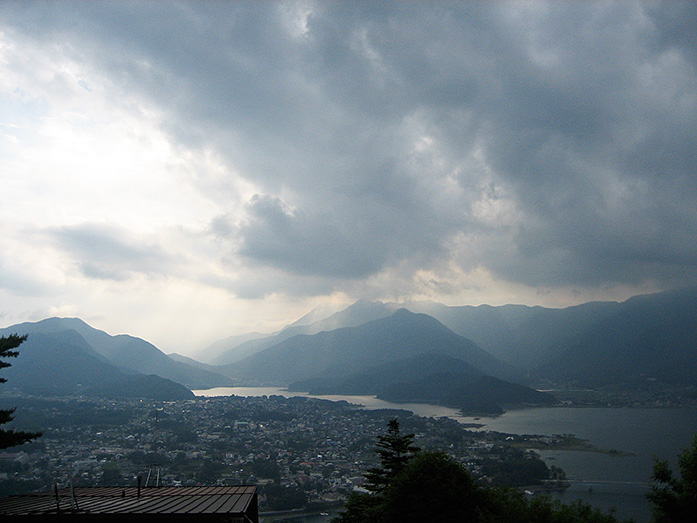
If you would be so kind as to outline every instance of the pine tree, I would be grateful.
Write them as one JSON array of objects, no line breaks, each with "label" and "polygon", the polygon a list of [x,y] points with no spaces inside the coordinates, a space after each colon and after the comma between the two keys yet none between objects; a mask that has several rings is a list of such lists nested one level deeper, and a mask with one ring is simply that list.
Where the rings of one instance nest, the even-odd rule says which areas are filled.
[{"label": "pine tree", "polygon": [[391,483],[400,473],[404,471],[410,461],[420,450],[414,443],[415,434],[401,434],[398,420],[394,419],[388,422],[387,434],[377,436],[376,451],[380,459],[381,466],[369,469],[365,475],[367,480],[366,489],[372,493],[358,492],[352,492],[344,506],[344,510],[331,523],[384,523],[383,515],[384,511],[384,493]]},{"label": "pine tree", "polygon": [[354,491],[350,495],[341,512],[331,523],[418,523],[426,521],[436,523],[616,523],[615,517],[579,501],[567,505],[547,497],[536,497],[529,499],[520,492],[510,489],[483,486],[478,484],[461,463],[442,452],[427,451],[421,452],[414,444],[414,434],[401,435],[398,420],[392,420],[388,426],[388,434],[378,437],[377,450],[382,466],[371,469],[366,476],[369,482],[367,487],[372,493]]},{"label": "pine tree", "polygon": [[401,434],[399,422],[396,418],[389,421],[387,434],[377,437],[376,452],[380,458],[381,466],[369,469],[365,475],[368,482],[366,488],[372,492],[380,492],[384,490],[391,480],[404,470],[408,462],[421,450],[414,443],[415,434]]},{"label": "pine tree", "polygon": [[[15,350],[20,345],[27,339],[27,335],[21,336],[14,334],[13,335],[0,337],[0,370],[12,365],[1,358],[17,357],[19,352]],[[0,429],[0,449],[11,447],[25,443],[39,437],[42,433],[36,433],[20,431]],[[0,409],[0,426],[13,420],[13,415],[15,408],[4,410]],[[6,382],[6,378],[0,378],[0,383]]]}]

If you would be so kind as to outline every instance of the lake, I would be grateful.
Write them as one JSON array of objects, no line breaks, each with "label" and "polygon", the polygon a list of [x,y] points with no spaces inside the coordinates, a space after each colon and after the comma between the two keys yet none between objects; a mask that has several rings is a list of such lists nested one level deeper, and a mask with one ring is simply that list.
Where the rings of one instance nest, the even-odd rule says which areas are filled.
[{"label": "lake", "polygon": [[458,410],[437,405],[413,403],[394,403],[378,399],[374,396],[364,395],[312,395],[302,392],[292,392],[276,387],[219,387],[210,389],[193,391],[195,395],[208,397],[233,395],[245,397],[254,396],[267,396],[276,395],[286,397],[305,397],[323,399],[334,401],[344,401],[362,406],[368,409],[396,409],[412,411],[415,415],[427,417],[451,417],[465,423],[467,418],[460,415]]},{"label": "lake", "polygon": [[541,455],[549,465],[557,465],[564,469],[573,483],[567,491],[559,496],[565,502],[580,499],[604,509],[616,508],[618,517],[622,519],[633,517],[636,521],[649,521],[649,507],[644,497],[651,475],[654,456],[669,460],[675,468],[679,452],[691,443],[693,435],[697,433],[697,409],[587,408],[547,408],[512,410],[494,418],[461,416],[457,410],[436,405],[391,403],[369,396],[312,396],[271,387],[234,387],[195,391],[198,396],[215,396],[230,395],[247,396],[280,395],[285,397],[300,396],[315,397],[358,404],[370,409],[383,409],[387,408],[409,410],[420,416],[435,417],[447,416],[465,424],[478,423],[483,425],[477,429],[516,434],[574,434],[603,449],[613,449],[634,454],[630,456],[612,456],[600,453],[569,451],[541,451]]},{"label": "lake", "polygon": [[544,451],[540,453],[549,465],[555,464],[565,470],[569,479],[583,482],[573,484],[560,498],[565,501],[573,499],[580,499],[604,509],[615,507],[619,517],[645,521],[649,520],[649,508],[644,495],[648,490],[654,457],[669,460],[675,468],[678,454],[691,443],[693,435],[697,433],[697,409],[589,408],[544,408],[510,411],[495,419],[482,419],[488,430],[520,434],[558,434],[571,433],[588,440],[597,447],[608,450],[613,449],[634,454],[630,456],[614,456],[598,453],[567,451]]}]

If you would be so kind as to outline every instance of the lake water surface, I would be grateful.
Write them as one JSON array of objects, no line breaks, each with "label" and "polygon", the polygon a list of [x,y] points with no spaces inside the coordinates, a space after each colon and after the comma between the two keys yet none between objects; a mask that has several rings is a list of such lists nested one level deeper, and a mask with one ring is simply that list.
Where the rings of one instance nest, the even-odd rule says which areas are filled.
[{"label": "lake water surface", "polygon": [[618,517],[649,521],[649,508],[644,495],[648,491],[654,458],[667,459],[675,467],[677,463],[677,455],[692,442],[693,435],[697,433],[697,409],[589,408],[545,408],[510,411],[495,419],[483,419],[486,424],[486,429],[503,432],[521,434],[558,434],[571,433],[590,442],[601,449],[614,449],[633,454],[629,456],[615,456],[599,453],[567,451],[544,451],[540,453],[549,465],[555,464],[565,470],[569,479],[584,482],[574,483],[561,497],[564,501],[580,499],[604,509],[616,508]]},{"label": "lake water surface", "polygon": [[587,408],[548,408],[513,410],[494,418],[461,416],[455,409],[434,405],[393,403],[380,400],[372,396],[311,396],[269,387],[235,387],[193,391],[200,396],[220,396],[224,395],[255,396],[271,395],[315,397],[337,401],[343,400],[372,409],[388,408],[409,410],[420,416],[435,417],[447,416],[465,424],[478,423],[484,425],[478,429],[517,434],[574,434],[605,450],[613,449],[632,454],[631,456],[613,456],[601,453],[570,451],[544,451],[540,453],[548,464],[562,467],[573,484],[561,497],[564,502],[580,499],[604,509],[616,508],[619,518],[633,518],[637,521],[649,521],[649,510],[644,495],[648,488],[654,458],[667,459],[675,466],[679,452],[691,443],[693,435],[697,433],[697,409]]}]

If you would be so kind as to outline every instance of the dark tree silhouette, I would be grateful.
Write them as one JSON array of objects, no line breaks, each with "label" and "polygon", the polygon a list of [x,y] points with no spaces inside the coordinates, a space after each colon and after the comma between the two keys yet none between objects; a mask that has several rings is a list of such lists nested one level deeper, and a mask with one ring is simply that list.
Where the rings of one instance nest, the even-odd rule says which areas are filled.
[{"label": "dark tree silhouette", "polygon": [[485,486],[477,482],[461,463],[442,452],[426,451],[420,453],[414,443],[414,434],[401,435],[397,419],[388,424],[388,434],[378,437],[377,450],[382,466],[371,470],[366,476],[370,482],[368,486],[372,493],[354,492],[350,495],[341,512],[331,523],[414,523],[426,521],[436,523],[618,523],[613,514],[607,514],[579,501],[568,505],[544,496],[527,499],[522,493],[512,489]]},{"label": "dark tree silhouette", "polygon": [[654,520],[658,523],[664,523],[693,522],[697,513],[697,434],[693,438],[691,447],[683,450],[678,459],[679,476],[676,476],[666,460],[656,460],[653,471],[653,483],[651,491],[647,496],[652,506]]},{"label": "dark tree silhouette", "polygon": [[414,443],[415,434],[401,434],[399,422],[396,418],[388,422],[387,434],[377,436],[376,450],[382,466],[369,469],[365,475],[368,482],[366,488],[372,492],[380,492],[384,490],[391,480],[404,470],[408,463],[420,450]]},{"label": "dark tree silhouette", "polygon": [[403,472],[392,481],[384,493],[383,520],[390,522],[413,523],[428,521],[434,523],[465,522],[473,522],[478,520],[478,515],[485,503],[486,493],[481,487],[477,486],[469,473],[462,465],[441,452],[426,451],[419,454],[406,466]]},{"label": "dark tree silhouette", "polygon": [[378,523],[383,521],[384,509],[383,505],[384,501],[383,494],[393,480],[404,471],[409,462],[420,450],[414,443],[415,434],[401,434],[398,420],[394,419],[388,422],[388,429],[386,434],[377,437],[376,452],[380,459],[380,467],[375,467],[368,470],[365,475],[367,480],[366,489],[373,493],[352,492],[345,504],[343,512],[333,520],[333,523]]},{"label": "dark tree silhouette", "polygon": [[[0,337],[0,369],[11,366],[11,364],[2,360],[4,358],[17,357],[19,352],[15,350],[22,343],[27,339],[27,335],[21,336],[13,334],[6,337],[4,336]],[[36,433],[20,431],[0,429],[0,449],[6,448],[22,444],[40,436],[42,433]],[[13,420],[13,415],[15,408],[4,410],[0,409],[0,425],[3,425]],[[6,382],[6,378],[0,378],[0,383]]]}]

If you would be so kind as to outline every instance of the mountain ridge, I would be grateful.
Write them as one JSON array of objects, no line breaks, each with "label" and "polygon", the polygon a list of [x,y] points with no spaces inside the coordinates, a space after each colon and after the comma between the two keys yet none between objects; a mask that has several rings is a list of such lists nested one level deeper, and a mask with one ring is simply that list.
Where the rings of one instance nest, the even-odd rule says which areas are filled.
[{"label": "mountain ridge", "polygon": [[55,317],[35,322],[27,322],[0,329],[0,335],[6,335],[11,333],[48,335],[66,330],[72,330],[78,333],[93,350],[108,361],[119,368],[126,369],[133,373],[154,374],[182,384],[191,389],[198,389],[231,385],[230,380],[221,375],[180,362],[173,360],[152,344],[140,338],[123,334],[112,336],[103,331],[94,328],[79,318],[60,318]]},{"label": "mountain ridge", "polygon": [[486,373],[502,377],[517,377],[515,369],[497,360],[469,340],[454,333],[435,319],[424,314],[416,314],[401,308],[390,316],[354,327],[346,327],[310,335],[299,334],[234,364],[225,366],[228,376],[237,379],[283,385],[329,373],[334,377],[338,374],[346,374],[371,364],[377,364],[426,352],[438,352],[459,357]]},{"label": "mountain ridge", "polygon": [[[310,318],[317,315],[311,312],[280,330],[269,335],[248,340],[217,354],[212,363],[222,365],[233,363],[268,348],[294,336],[301,334],[310,335],[341,328],[358,326],[364,323],[392,314],[396,309],[380,302],[374,302],[366,300],[359,300],[340,311],[335,312],[326,317],[310,323],[305,323]],[[227,340],[240,338],[240,336],[227,338]],[[221,350],[218,345],[217,350]]]},{"label": "mountain ridge", "polygon": [[60,331],[35,332],[28,335],[27,340],[19,347],[19,355],[3,373],[8,380],[6,384],[10,390],[15,389],[24,393],[46,395],[68,395],[77,394],[89,396],[114,397],[139,397],[164,400],[181,399],[192,397],[191,391],[180,384],[168,379],[153,375],[138,374],[110,363],[97,353],[78,332],[72,329]]},{"label": "mountain ridge", "polygon": [[[71,330],[83,336],[82,341],[64,333],[61,340],[80,354],[90,356],[90,365],[115,364],[122,373],[154,373],[193,388],[208,388],[219,385],[260,384],[284,385],[310,379],[345,378],[368,367],[426,352],[440,352],[462,358],[464,353],[481,371],[501,379],[531,384],[510,362],[522,362],[528,379],[538,383],[600,387],[611,385],[621,389],[635,387],[652,380],[689,387],[697,378],[697,288],[689,288],[636,296],[622,302],[590,302],[561,309],[551,309],[521,305],[451,307],[433,302],[413,302],[410,307],[433,312],[436,317],[402,308],[395,310],[396,304],[361,300],[343,310],[309,324],[292,324],[282,331],[291,337],[260,340],[271,345],[239,362],[223,366],[209,366],[181,356],[169,357],[147,341],[126,334],[113,336],[93,328],[79,318],[52,318],[32,323],[27,322],[0,329],[0,334],[32,332],[36,335]],[[344,323],[359,324],[334,329],[330,327]],[[320,311],[302,320],[306,322],[320,315]],[[315,333],[289,335],[299,331]]]}]

